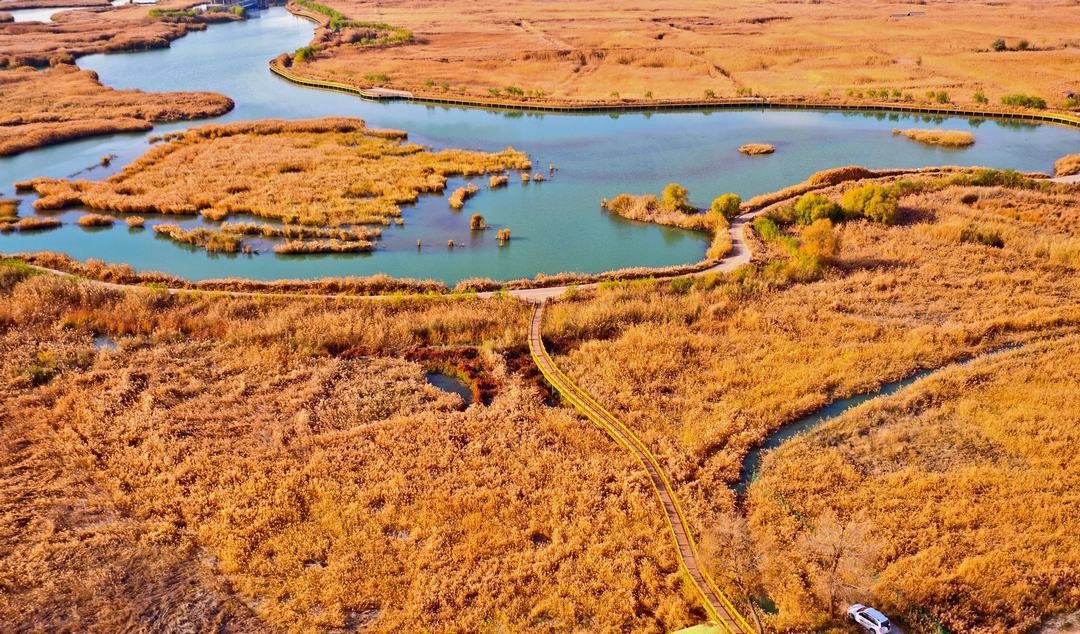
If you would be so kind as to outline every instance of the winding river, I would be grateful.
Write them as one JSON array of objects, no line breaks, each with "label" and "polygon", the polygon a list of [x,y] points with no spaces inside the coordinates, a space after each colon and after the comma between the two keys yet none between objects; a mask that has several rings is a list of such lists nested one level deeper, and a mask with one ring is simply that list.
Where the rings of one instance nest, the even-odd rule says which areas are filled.
[{"label": "winding river", "polygon": [[[625,267],[677,265],[701,260],[706,247],[706,236],[616,219],[599,209],[599,201],[622,192],[657,192],[671,180],[687,185],[693,202],[704,207],[713,197],[730,190],[747,197],[798,182],[816,170],[852,164],[878,168],[952,164],[1048,171],[1057,157],[1077,150],[1078,131],[1051,125],[897,114],[815,111],[733,110],[603,114],[544,114],[424,105],[404,102],[369,102],[353,96],[298,87],[268,72],[267,61],[308,43],[313,25],[278,8],[257,13],[247,21],[217,25],[177,40],[166,50],[82,57],[79,66],[97,71],[106,86],[154,91],[211,89],[234,98],[236,110],[214,121],[358,115],[372,126],[405,129],[413,141],[429,146],[497,150],[512,146],[527,151],[540,172],[552,163],[559,168],[550,181],[489,191],[485,188],[460,212],[450,211],[444,196],[427,196],[404,210],[405,226],[387,228],[379,248],[371,254],[301,256],[253,255],[210,255],[155,237],[152,231],[130,231],[122,222],[109,229],[90,231],[73,224],[81,210],[62,211],[63,228],[44,233],[0,235],[0,252],[51,250],[177,274],[194,280],[234,276],[256,279],[305,278],[382,273],[455,282],[470,277],[509,279],[566,271],[597,272]],[[115,172],[149,148],[148,137],[204,123],[159,124],[151,133],[95,137],[0,159],[0,193],[11,195],[12,183],[37,176],[101,178]],[[973,131],[978,142],[967,150],[950,150],[925,146],[891,135],[894,127],[940,127]],[[493,232],[469,233],[469,214],[482,212],[490,225],[512,229],[513,241],[500,249]],[[744,157],[735,148],[750,141],[774,143],[778,153],[765,157]],[[83,171],[109,154],[117,156],[110,167]],[[180,224],[196,225],[205,221],[188,216]],[[30,215],[30,197],[25,198],[21,215]],[[439,246],[416,250],[416,240]],[[446,240],[454,239],[459,248],[445,249]],[[148,216],[149,225],[165,220]]]}]

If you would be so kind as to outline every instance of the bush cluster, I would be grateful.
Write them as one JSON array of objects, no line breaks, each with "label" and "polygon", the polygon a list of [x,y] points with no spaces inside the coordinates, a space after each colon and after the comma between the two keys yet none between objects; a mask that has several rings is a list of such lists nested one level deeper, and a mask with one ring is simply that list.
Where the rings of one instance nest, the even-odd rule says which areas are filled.
[{"label": "bush cluster", "polygon": [[1001,99],[1001,103],[1008,106],[1021,107],[1036,109],[1045,109],[1048,105],[1043,98],[1031,95],[1017,93],[1004,96]]}]

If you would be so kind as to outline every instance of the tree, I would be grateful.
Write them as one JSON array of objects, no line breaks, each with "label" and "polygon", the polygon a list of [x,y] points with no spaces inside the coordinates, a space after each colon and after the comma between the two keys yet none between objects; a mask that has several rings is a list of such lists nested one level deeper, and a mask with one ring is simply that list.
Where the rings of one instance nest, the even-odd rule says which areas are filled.
[{"label": "tree", "polygon": [[1007,45],[1004,39],[998,38],[1000,39],[995,40],[992,45],[992,49],[997,52],[1001,52],[1007,50]]},{"label": "tree", "polygon": [[731,193],[726,193],[713,200],[710,207],[711,212],[719,214],[728,219],[733,218],[738,215],[741,203],[741,199],[737,194]]},{"label": "tree", "polygon": [[802,246],[809,254],[822,258],[828,258],[835,257],[840,251],[841,242],[834,229],[832,221],[827,218],[821,218],[816,220],[802,231]]},{"label": "tree", "polygon": [[812,532],[802,535],[796,540],[795,550],[803,554],[808,565],[806,571],[810,589],[814,596],[831,617],[835,617],[838,602],[850,593],[858,595],[865,593],[871,581],[872,567],[877,555],[877,548],[871,537],[871,524],[867,522],[841,521],[830,510],[818,518]]},{"label": "tree", "polygon": [[[709,567],[715,571],[713,578],[720,580],[725,579],[738,590],[738,594],[745,600],[758,631],[763,631],[757,606],[752,597],[761,584],[761,575],[760,570],[761,556],[755,547],[751,538],[746,518],[738,514],[720,516],[711,528],[703,537],[701,547],[703,556]],[[740,596],[732,597],[736,604]]]},{"label": "tree", "polygon": [[855,188],[845,191],[841,204],[844,211],[853,216],[864,217],[873,221],[888,225],[895,224],[899,217],[899,199],[894,191],[881,185],[870,184]]},{"label": "tree", "polygon": [[663,189],[662,196],[662,201],[665,206],[674,210],[682,211],[686,212],[692,210],[692,206],[688,203],[688,192],[686,188],[676,183],[670,183]]},{"label": "tree", "polygon": [[806,193],[795,204],[793,208],[795,221],[807,226],[816,220],[824,218],[838,221],[842,219],[842,211],[840,207],[824,195],[813,193]]}]

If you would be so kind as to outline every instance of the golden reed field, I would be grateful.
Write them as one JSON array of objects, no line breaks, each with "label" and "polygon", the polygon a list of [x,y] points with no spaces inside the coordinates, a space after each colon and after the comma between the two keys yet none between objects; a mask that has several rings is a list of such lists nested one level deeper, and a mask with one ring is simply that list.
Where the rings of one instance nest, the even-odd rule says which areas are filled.
[{"label": "golden reed field", "polygon": [[67,63],[38,71],[26,65],[0,72],[0,156],[14,154],[46,145],[95,135],[150,130],[153,123],[209,117],[224,114],[233,108],[233,101],[223,95],[201,92],[147,93],[141,91],[113,90],[102,85],[93,71],[85,71]]},{"label": "golden reed field", "polygon": [[947,102],[978,106],[977,92],[995,106],[1008,94],[1041,96],[1051,108],[1062,104],[1064,91],[1080,92],[1080,18],[1074,0],[1015,0],[1000,2],[925,1],[916,3],[846,0],[777,2],[770,0],[561,1],[540,3],[519,1],[455,0],[450,2],[326,0],[325,4],[352,19],[388,23],[412,31],[413,42],[401,46],[377,48],[332,45],[302,65],[302,75],[366,85],[383,85],[435,96],[564,102],[751,96],[798,96],[833,100],[938,102],[943,91]]},{"label": "golden reed field", "polygon": [[[61,12],[47,22],[0,22],[0,157],[52,144],[97,135],[150,130],[153,123],[219,116],[233,109],[233,101],[224,95],[202,92],[147,93],[133,90],[116,90],[103,86],[92,71],[80,71],[73,65],[76,58],[87,54],[121,52],[168,47],[170,42],[192,31],[205,29],[209,23],[241,19],[227,11],[190,15],[182,13],[193,4],[178,0],[166,0],[151,6],[128,4],[111,8],[107,2],[78,2],[78,6],[104,5],[100,8]],[[51,0],[0,0],[0,14],[10,9],[65,6]]]},{"label": "golden reed field", "polygon": [[[958,186],[924,180],[906,182],[896,226],[853,220],[836,225],[840,248],[814,282],[795,283],[803,269],[776,267],[785,250],[772,244],[757,248],[771,260],[719,279],[612,285],[551,306],[546,327],[567,373],[643,438],[667,468],[694,524],[714,551],[713,571],[734,597],[742,587],[760,588],[781,608],[777,617],[765,617],[769,626],[783,631],[836,623],[841,602],[869,599],[912,619],[911,603],[898,602],[891,589],[898,588],[954,631],[1023,631],[1034,617],[1078,609],[1080,598],[1063,590],[1068,579],[1059,580],[1055,596],[1039,598],[1009,589],[1016,578],[992,564],[978,567],[982,580],[974,590],[982,599],[954,609],[950,578],[978,562],[978,551],[954,550],[937,574],[889,558],[889,544],[916,528],[897,520],[873,523],[857,541],[878,549],[860,563],[866,578],[888,567],[890,584],[843,585],[833,602],[818,576],[834,540],[810,540],[799,559],[787,550],[798,538],[789,531],[779,543],[753,502],[751,532],[740,518],[731,486],[739,477],[743,457],[771,432],[837,399],[873,390],[884,382],[1008,345],[1024,345],[1080,332],[1080,193],[1075,186],[1020,188]],[[916,489],[878,492],[880,504],[920,505],[924,497]],[[1072,497],[1042,497],[1043,512],[1061,519],[1075,515]],[[1060,420],[1071,411],[1055,400],[1032,405],[1032,414]],[[957,544],[980,540],[980,524],[953,522]],[[1062,565],[1059,560],[1033,563],[1028,579],[1050,579]],[[1009,505],[1023,494],[1002,484],[992,504]],[[783,465],[784,453],[768,464],[779,472],[801,467]],[[809,472],[800,477],[823,488],[827,478]],[[1075,561],[1077,544],[1066,540],[1061,545]],[[824,487],[818,495],[841,495]],[[962,464],[958,455],[943,464]],[[799,501],[785,498],[785,508]]]},{"label": "golden reed field", "polygon": [[478,176],[510,169],[527,170],[532,166],[525,154],[512,148],[496,153],[456,150],[432,151],[407,141],[404,131],[371,129],[357,118],[327,118],[297,121],[271,120],[208,125],[173,135],[116,174],[102,181],[50,179],[36,179],[18,186],[34,189],[41,197],[33,203],[36,210],[49,210],[80,204],[96,210],[132,213],[200,214],[219,220],[237,212],[308,225],[381,224],[400,214],[399,204],[414,202],[421,193],[443,192],[449,175]]},{"label": "golden reed field", "polygon": [[[471,631],[668,631],[703,621],[697,602],[684,586],[655,499],[629,454],[566,407],[552,407],[524,349],[529,308],[515,299],[389,299],[377,301],[216,297],[111,289],[35,273],[14,259],[0,265],[0,362],[4,505],[0,513],[1,618],[22,630],[46,623],[61,629],[115,631],[154,621],[176,629],[413,631],[454,626]],[[894,225],[863,219],[787,224],[789,201],[767,208],[778,234],[755,222],[755,263],[727,275],[607,284],[551,305],[545,330],[560,366],[643,437],[673,478],[714,578],[745,608],[745,596],[769,597],[780,613],[756,615],[770,631],[837,630],[844,601],[869,598],[912,625],[924,613],[955,631],[1016,632],[1078,607],[1075,585],[1074,501],[1070,493],[1072,368],[1080,325],[1080,190],[1001,173],[893,177],[888,183],[900,206]],[[745,454],[771,431],[838,398],[1005,346],[1016,348],[949,371],[773,453],[741,506],[731,489]],[[485,400],[470,407],[424,383],[423,371],[446,367],[485,385]],[[884,459],[878,434],[840,442],[836,431],[859,425],[868,412],[893,411]],[[858,180],[823,189],[821,197],[848,205],[867,188]],[[1056,482],[1051,489],[1021,475],[1035,468]],[[996,420],[988,406],[1026,423],[1020,428]],[[1037,513],[1017,510],[1020,499],[1037,500]],[[941,500],[938,511],[926,510],[928,490]],[[801,262],[809,253],[818,265],[808,273]],[[802,451],[808,442],[831,449]]]}]

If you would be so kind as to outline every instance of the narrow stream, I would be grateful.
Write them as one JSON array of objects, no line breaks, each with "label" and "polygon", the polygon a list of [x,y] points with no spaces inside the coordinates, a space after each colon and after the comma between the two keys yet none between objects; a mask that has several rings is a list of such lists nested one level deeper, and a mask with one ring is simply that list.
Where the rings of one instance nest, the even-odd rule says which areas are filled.
[{"label": "narrow stream", "polygon": [[766,438],[765,442],[753,449],[743,461],[739,479],[732,487],[740,498],[744,496],[748,487],[756,479],[762,460],[767,452],[778,447],[788,440],[800,434],[814,429],[820,425],[843,414],[852,409],[877,398],[891,395],[930,375],[949,369],[966,365],[978,359],[992,356],[1021,347],[1016,344],[1010,344],[981,354],[961,359],[938,368],[919,371],[904,379],[884,384],[878,390],[835,401],[814,413],[786,425]]},{"label": "narrow stream", "polygon": [[935,370],[925,370],[916,373],[905,379],[885,384],[877,391],[861,394],[835,401],[818,411],[785,426],[768,437],[765,442],[754,449],[744,459],[738,482],[732,487],[740,497],[744,495],[748,486],[754,481],[765,453],[779,446],[788,440],[802,433],[813,429],[825,422],[843,414],[849,410],[876,398],[890,395],[935,372]]}]

